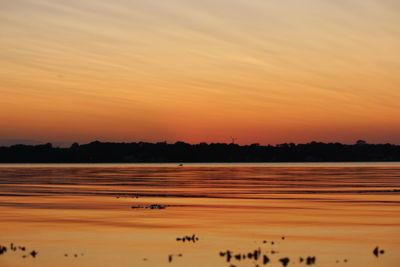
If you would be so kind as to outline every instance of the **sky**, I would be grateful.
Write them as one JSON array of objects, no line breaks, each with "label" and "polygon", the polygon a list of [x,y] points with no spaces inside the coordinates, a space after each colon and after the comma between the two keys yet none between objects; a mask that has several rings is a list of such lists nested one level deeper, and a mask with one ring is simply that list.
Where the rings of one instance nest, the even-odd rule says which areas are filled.
[{"label": "sky", "polygon": [[400,0],[171,0],[165,1],[145,0],[0,0],[0,140],[39,140],[44,142],[135,141],[183,141],[191,143],[206,142],[231,142],[231,136],[240,144],[274,144],[286,142],[303,143],[313,141],[352,143],[361,138],[371,143],[400,143]]}]

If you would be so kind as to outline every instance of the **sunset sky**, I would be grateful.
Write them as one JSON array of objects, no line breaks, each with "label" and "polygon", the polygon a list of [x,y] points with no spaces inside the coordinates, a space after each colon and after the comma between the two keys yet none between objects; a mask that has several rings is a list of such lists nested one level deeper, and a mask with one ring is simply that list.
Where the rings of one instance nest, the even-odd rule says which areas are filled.
[{"label": "sunset sky", "polygon": [[48,142],[129,141],[143,141],[230,142],[233,135],[240,144],[256,143],[273,144],[286,142],[335,141],[353,144],[358,138],[373,143],[400,143],[400,1],[394,0],[148,0],[0,0],[0,139],[30,139]]}]

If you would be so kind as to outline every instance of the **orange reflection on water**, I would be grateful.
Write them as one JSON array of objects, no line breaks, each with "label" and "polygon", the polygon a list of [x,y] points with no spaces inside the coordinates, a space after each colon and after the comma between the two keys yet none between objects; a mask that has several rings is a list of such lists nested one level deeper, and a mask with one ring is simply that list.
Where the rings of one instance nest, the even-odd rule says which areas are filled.
[{"label": "orange reflection on water", "polygon": [[[316,256],[318,266],[337,266],[347,260],[346,266],[399,266],[400,260],[400,192],[395,190],[400,188],[400,166],[373,167],[339,166],[330,167],[300,166],[296,167],[192,166],[185,167],[161,166],[148,167],[126,166],[113,167],[98,165],[94,167],[42,167],[38,168],[0,167],[0,231],[1,235],[0,244],[9,246],[11,242],[40,252],[37,257],[22,258],[26,253],[19,251],[0,254],[0,266],[130,266],[228,266],[232,263],[241,266],[254,266],[253,260],[228,262],[217,254],[222,251],[248,252],[259,248],[271,258],[271,266],[281,266],[278,259],[288,256],[292,263],[299,264],[299,257]],[[197,243],[179,242],[175,238],[195,234],[201,239]],[[372,253],[373,248],[378,245],[386,252],[377,258]],[[167,205],[166,209],[130,208],[145,207],[151,204]],[[170,254],[174,255],[170,264],[167,259]]]}]

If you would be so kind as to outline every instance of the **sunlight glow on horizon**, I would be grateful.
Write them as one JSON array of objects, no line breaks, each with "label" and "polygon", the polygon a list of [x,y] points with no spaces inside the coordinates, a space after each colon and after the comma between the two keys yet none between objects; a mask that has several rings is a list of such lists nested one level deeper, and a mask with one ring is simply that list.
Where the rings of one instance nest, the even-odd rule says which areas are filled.
[{"label": "sunlight glow on horizon", "polygon": [[20,138],[49,141],[84,142],[96,140],[125,141],[143,141],[230,142],[230,136],[236,136],[240,144],[322,141],[352,143],[359,138],[372,143],[400,143],[400,26],[400,2],[393,0],[308,0],[304,1],[186,0],[157,1],[121,0],[74,1],[60,0],[14,0],[0,3],[0,139]]}]

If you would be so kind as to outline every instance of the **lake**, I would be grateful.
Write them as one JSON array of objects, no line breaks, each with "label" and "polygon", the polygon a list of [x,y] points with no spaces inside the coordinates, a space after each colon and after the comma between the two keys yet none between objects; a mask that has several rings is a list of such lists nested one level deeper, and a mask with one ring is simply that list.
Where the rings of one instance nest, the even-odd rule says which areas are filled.
[{"label": "lake", "polygon": [[[29,266],[195,266],[307,266],[307,257],[310,265],[321,266],[351,266],[356,267],[373,266],[400,267],[400,163],[271,163],[263,164],[147,164],[0,164],[0,245],[8,249],[0,255],[0,267]],[[372,251],[378,246],[376,256]]]}]

